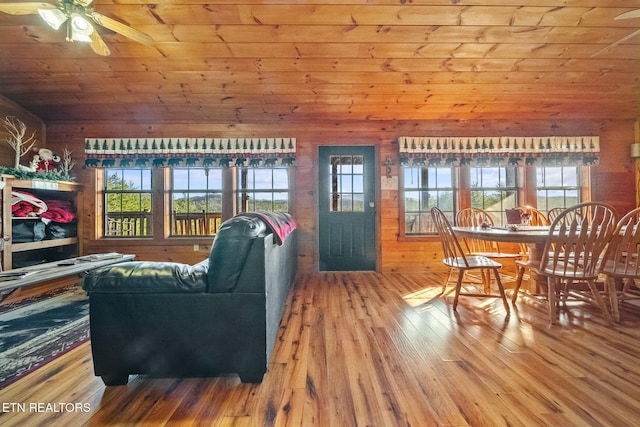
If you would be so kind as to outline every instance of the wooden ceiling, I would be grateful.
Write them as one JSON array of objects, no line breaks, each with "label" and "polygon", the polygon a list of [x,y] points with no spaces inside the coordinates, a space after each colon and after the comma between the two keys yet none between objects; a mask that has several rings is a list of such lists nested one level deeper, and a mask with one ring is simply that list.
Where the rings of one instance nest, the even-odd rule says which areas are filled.
[{"label": "wooden ceiling", "polygon": [[86,44],[66,42],[64,31],[53,31],[37,15],[13,16],[0,13],[0,93],[47,121],[105,121],[132,122],[265,123],[369,120],[476,119],[638,119],[640,110],[640,19],[614,20],[617,15],[640,8],[639,0],[188,0],[94,0],[95,10],[149,34],[156,42],[150,48],[107,30],[99,32],[113,53],[108,57],[96,56]]}]

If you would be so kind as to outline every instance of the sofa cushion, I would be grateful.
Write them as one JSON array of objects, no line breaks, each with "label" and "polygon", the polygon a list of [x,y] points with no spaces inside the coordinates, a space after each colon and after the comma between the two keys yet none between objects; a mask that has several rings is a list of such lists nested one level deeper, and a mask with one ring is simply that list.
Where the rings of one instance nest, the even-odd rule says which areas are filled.
[{"label": "sofa cushion", "polygon": [[159,262],[137,261],[125,262],[93,270],[84,277],[83,288],[90,293],[173,293],[204,292],[207,288],[208,259],[192,266],[185,264],[170,262]]}]

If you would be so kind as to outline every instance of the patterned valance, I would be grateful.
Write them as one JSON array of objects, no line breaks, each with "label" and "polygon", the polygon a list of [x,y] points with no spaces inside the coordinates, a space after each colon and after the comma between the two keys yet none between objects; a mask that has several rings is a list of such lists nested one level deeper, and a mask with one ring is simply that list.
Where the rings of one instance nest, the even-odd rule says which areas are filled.
[{"label": "patterned valance", "polygon": [[263,166],[292,165],[295,159],[296,149],[296,138],[85,138],[85,167],[146,167],[221,166]]},{"label": "patterned valance", "polygon": [[538,166],[591,165],[597,164],[599,160],[599,136],[546,136],[544,137],[399,137],[399,147],[400,163],[405,165],[436,166],[510,166],[525,165]]}]

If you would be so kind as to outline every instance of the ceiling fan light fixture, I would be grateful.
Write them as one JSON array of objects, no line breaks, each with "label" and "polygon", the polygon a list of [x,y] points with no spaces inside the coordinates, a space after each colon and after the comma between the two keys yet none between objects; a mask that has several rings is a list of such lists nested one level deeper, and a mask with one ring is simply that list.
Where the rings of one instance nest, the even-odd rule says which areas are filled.
[{"label": "ceiling fan light fixture", "polygon": [[69,26],[70,26],[71,38],[73,41],[90,42],[92,41],[90,36],[94,31],[94,27],[85,17],[80,14],[76,13],[72,13],[70,17],[71,18]]},{"label": "ceiling fan light fixture", "polygon": [[58,30],[63,23],[67,20],[67,16],[59,9],[38,9],[38,13],[41,17],[49,26],[55,30]]}]

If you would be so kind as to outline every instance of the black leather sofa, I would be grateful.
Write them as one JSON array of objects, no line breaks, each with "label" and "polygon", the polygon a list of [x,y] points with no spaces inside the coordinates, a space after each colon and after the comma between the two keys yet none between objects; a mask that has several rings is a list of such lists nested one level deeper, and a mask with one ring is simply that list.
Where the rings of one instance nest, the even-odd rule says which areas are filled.
[{"label": "black leather sofa", "polygon": [[94,270],[85,276],[83,286],[89,295],[91,343],[95,375],[101,376],[106,386],[127,384],[129,373],[163,377],[207,377],[230,373],[238,373],[242,382],[261,382],[269,363],[287,298],[296,275],[297,249],[295,222],[287,213],[241,214],[224,222],[215,238],[208,259],[194,265],[166,262],[132,261]]}]

